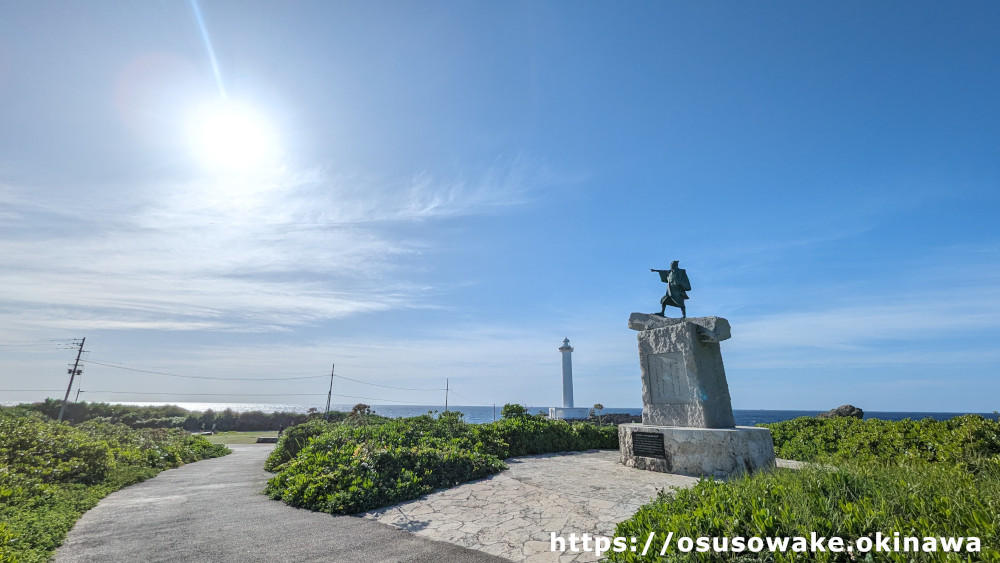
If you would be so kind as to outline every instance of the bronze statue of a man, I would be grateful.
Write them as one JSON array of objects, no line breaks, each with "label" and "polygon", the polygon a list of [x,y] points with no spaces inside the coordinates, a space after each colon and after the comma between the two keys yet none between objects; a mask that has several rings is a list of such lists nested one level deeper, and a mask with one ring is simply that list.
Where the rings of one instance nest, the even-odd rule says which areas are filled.
[{"label": "bronze statue of a man", "polygon": [[674,260],[671,264],[670,270],[661,270],[651,269],[652,272],[658,272],[662,281],[667,284],[666,294],[660,300],[662,307],[659,316],[665,316],[665,309],[667,305],[681,308],[682,314],[682,318],[686,318],[686,311],[684,301],[689,298],[686,292],[691,290],[691,286],[685,270],[679,268],[679,261]]}]

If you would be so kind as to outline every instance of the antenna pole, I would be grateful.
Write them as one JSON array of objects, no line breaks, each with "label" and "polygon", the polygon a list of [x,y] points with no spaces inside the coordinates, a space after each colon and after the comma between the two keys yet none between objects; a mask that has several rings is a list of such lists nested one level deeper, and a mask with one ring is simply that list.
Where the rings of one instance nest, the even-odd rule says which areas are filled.
[{"label": "antenna pole", "polygon": [[448,410],[448,402],[449,384],[449,380],[450,379],[446,378],[446,393],[445,408],[445,412],[449,411]]},{"label": "antenna pole", "polygon": [[84,344],[86,338],[84,337],[79,344],[78,353],[74,365],[68,372],[71,376],[63,402],[58,415],[58,421],[62,421],[75,376],[83,372],[77,368],[82,354]]}]

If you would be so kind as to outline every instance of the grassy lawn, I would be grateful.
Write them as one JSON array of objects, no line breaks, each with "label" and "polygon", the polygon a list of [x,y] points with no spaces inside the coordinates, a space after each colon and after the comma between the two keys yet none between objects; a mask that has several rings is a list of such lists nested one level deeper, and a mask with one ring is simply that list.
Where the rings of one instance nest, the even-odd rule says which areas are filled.
[{"label": "grassy lawn", "polygon": [[233,431],[216,433],[215,435],[204,436],[208,441],[214,444],[251,444],[256,443],[257,437],[277,437],[278,433],[275,429],[274,431],[245,431],[241,432]]}]

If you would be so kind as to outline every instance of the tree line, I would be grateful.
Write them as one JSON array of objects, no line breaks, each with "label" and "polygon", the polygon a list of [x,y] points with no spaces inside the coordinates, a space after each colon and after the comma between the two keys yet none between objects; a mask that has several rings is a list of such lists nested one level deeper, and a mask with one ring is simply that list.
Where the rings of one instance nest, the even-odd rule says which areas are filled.
[{"label": "tree line", "polygon": [[[306,413],[286,412],[266,413],[258,410],[254,411],[236,412],[229,408],[221,411],[193,411],[174,405],[136,406],[82,401],[68,404],[63,419],[74,425],[91,420],[122,423],[132,428],[178,428],[193,432],[208,431],[250,431],[277,430],[325,416],[315,408],[310,408]],[[62,402],[58,400],[49,398],[42,402],[21,405],[11,408],[39,412],[53,419],[57,418]],[[331,411],[330,420],[335,421],[343,419],[347,413]]]}]

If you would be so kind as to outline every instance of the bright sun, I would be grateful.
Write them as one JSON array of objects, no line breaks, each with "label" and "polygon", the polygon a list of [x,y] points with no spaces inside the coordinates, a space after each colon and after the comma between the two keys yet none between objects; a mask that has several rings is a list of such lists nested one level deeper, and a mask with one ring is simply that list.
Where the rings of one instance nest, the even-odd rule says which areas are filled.
[{"label": "bright sun", "polygon": [[275,149],[274,136],[264,119],[250,107],[230,103],[206,109],[198,113],[192,128],[193,145],[203,163],[212,168],[230,171],[254,169],[262,165],[274,155]]}]

